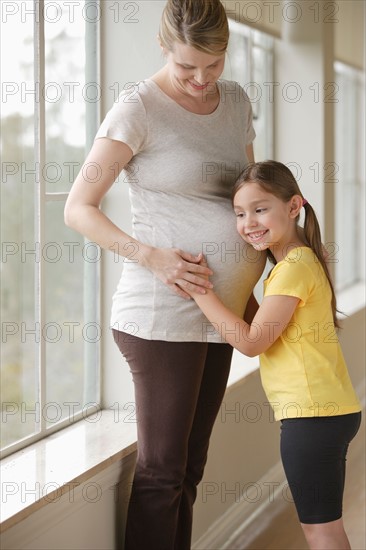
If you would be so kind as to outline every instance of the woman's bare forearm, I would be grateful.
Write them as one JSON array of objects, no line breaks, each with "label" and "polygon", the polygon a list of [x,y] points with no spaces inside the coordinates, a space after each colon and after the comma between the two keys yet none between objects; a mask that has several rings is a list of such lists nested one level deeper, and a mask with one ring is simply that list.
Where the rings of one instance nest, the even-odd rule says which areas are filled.
[{"label": "woman's bare forearm", "polygon": [[93,205],[78,205],[69,209],[65,215],[65,224],[83,235],[91,241],[96,243],[104,249],[109,250],[120,256],[132,259],[144,266],[146,265],[146,258],[152,247],[143,244],[117,227],[99,208]]}]

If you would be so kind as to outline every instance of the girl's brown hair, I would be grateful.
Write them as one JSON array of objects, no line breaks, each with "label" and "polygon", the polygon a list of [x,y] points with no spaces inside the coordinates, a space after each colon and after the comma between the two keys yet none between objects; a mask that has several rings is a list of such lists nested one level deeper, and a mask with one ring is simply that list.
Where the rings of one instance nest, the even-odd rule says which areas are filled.
[{"label": "girl's brown hair", "polygon": [[162,45],[169,51],[173,50],[175,41],[191,46],[200,51],[213,55],[219,55],[225,53],[227,48],[229,37],[229,31],[227,18],[225,10],[220,0],[168,0],[162,15],[159,32],[159,38]]},{"label": "girl's brown hair", "polygon": [[[244,170],[239,176],[232,190],[232,197],[233,201],[237,192],[247,183],[256,183],[265,191],[272,194],[284,202],[288,202],[295,195],[299,195],[304,199],[297,182],[289,168],[280,162],[270,160],[268,161],[248,164]],[[336,315],[337,311],[336,306],[336,298],[333,285],[327,264],[325,260],[319,224],[314,209],[307,201],[304,205],[305,212],[304,229],[304,237],[306,242],[313,251],[322,267],[329,282],[332,295],[332,299],[331,303],[334,322],[335,326],[339,327]],[[268,249],[267,254],[272,263],[276,263],[274,256]],[[298,222],[300,216],[298,215],[295,222]]]}]

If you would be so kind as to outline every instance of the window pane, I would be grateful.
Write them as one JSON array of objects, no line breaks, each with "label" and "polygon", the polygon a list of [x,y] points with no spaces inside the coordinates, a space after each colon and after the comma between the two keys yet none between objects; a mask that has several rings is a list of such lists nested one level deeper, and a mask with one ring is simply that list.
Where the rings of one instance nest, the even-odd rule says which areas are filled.
[{"label": "window pane", "polygon": [[364,192],[364,176],[361,172],[363,164],[358,145],[363,143],[364,121],[364,115],[361,106],[364,95],[364,88],[356,70],[339,63],[336,63],[336,82],[338,86],[338,100],[335,105],[336,137],[336,160],[338,171],[336,175],[336,242],[337,246],[336,285],[338,290],[345,288],[361,280],[363,276],[360,259],[364,253],[364,233],[362,229],[362,222],[364,215],[362,208]]},{"label": "window pane", "polygon": [[36,431],[37,415],[34,411],[37,399],[36,342],[39,337],[39,328],[36,324],[35,307],[35,268],[39,260],[39,247],[35,240],[35,182],[34,133],[33,30],[32,17],[26,18],[20,25],[20,20],[10,17],[2,27],[1,62],[3,86],[1,122],[2,179],[1,184],[1,225],[2,247],[1,282],[1,310],[2,332],[1,359],[1,396],[2,406],[1,447],[6,446]]},{"label": "window pane", "polygon": [[46,242],[43,253],[45,261],[46,289],[46,321],[43,333],[46,343],[46,408],[47,412],[46,419],[49,425],[84,409],[87,403],[95,403],[98,399],[99,390],[98,383],[99,343],[101,336],[97,315],[96,270],[100,260],[100,249],[93,243],[85,243],[80,235],[66,227],[63,222],[64,202],[48,202],[46,210]]},{"label": "window pane", "polygon": [[46,111],[46,164],[43,171],[47,192],[68,191],[80,168],[85,156],[85,121],[86,101],[98,101],[99,89],[95,83],[85,83],[85,75],[86,60],[85,49],[85,40],[86,16],[90,20],[98,14],[93,14],[91,10],[85,11],[84,2],[76,2],[71,11],[68,3],[50,3],[47,9],[45,24],[45,84],[44,95]]},{"label": "window pane", "polygon": [[[99,352],[100,328],[98,323],[98,279],[99,249],[65,227],[63,217],[64,199],[85,157],[85,151],[95,133],[99,87],[94,81],[87,87],[85,75],[96,81],[97,24],[100,18],[99,3],[85,0],[73,4],[56,2],[44,3],[29,1],[29,9],[16,10],[4,16],[1,38],[2,90],[1,146],[2,160],[1,205],[2,261],[1,270],[1,299],[2,343],[1,352],[2,448],[27,439],[24,444],[46,435],[45,427],[82,411],[99,400]],[[44,19],[46,41],[43,45],[42,19],[38,19],[37,6]],[[46,84],[35,82],[35,72],[42,78],[44,68]],[[44,105],[46,114],[46,128],[42,115]],[[40,159],[45,159],[46,165],[39,166]],[[44,193],[43,180],[50,195]],[[66,194],[51,195],[61,190]]]},{"label": "window pane", "polygon": [[249,63],[250,59],[249,54],[249,41],[248,36],[244,35],[243,32],[239,32],[234,29],[230,29],[230,37],[223,78],[238,82],[243,86],[250,81],[250,70]]},{"label": "window pane", "polygon": [[273,125],[272,120],[273,98],[273,87],[271,86],[272,78],[272,53],[260,47],[253,46],[252,50],[253,64],[253,83],[247,91],[252,103],[255,120],[254,124],[256,133],[256,138],[254,143],[255,157],[257,161],[266,159],[272,157],[273,146],[272,141]]},{"label": "window pane", "polygon": [[237,82],[243,87],[251,102],[253,113],[253,125],[256,132],[256,137],[254,143],[255,160],[261,160],[272,157],[273,145],[272,141],[273,127],[272,115],[273,107],[273,88],[270,83],[273,82],[272,65],[273,39],[262,33],[250,29],[242,24],[229,19],[230,31],[230,37],[227,56],[223,78]]}]

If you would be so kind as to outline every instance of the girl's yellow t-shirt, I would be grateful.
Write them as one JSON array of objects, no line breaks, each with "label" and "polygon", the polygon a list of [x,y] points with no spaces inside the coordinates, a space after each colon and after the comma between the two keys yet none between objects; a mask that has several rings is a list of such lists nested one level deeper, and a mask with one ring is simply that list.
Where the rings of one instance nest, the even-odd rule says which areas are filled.
[{"label": "girl's yellow t-shirt", "polygon": [[312,250],[308,247],[298,247],[291,250],[283,260],[274,266],[268,278],[264,282],[264,296],[283,295],[298,297],[300,301],[289,324],[282,334],[267,351],[260,356],[260,368],[262,383],[268,399],[273,409],[276,420],[301,417],[333,416],[353,413],[361,410],[361,406],[353,388],[334,326],[331,305],[331,291],[329,283],[322,267]]}]

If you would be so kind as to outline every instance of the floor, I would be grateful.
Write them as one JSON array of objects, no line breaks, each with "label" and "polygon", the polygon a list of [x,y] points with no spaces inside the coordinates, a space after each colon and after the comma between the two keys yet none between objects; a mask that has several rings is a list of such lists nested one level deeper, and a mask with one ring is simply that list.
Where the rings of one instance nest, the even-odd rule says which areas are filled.
[{"label": "floor", "polygon": [[[276,516],[267,517],[263,525],[263,518],[254,523],[231,545],[230,550],[307,550],[307,546],[293,505],[283,500],[276,509]],[[365,526],[366,520],[365,497],[365,419],[363,419],[360,430],[350,446],[347,462],[347,475],[344,502],[344,524],[353,550],[366,550],[366,533]]]}]

